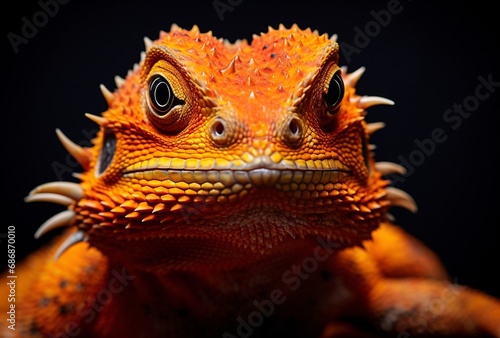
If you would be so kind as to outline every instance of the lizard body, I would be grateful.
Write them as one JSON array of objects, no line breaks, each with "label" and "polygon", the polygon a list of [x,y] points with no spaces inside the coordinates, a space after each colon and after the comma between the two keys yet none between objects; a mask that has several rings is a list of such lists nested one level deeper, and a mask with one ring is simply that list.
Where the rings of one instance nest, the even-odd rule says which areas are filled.
[{"label": "lizard body", "polygon": [[417,210],[411,196],[390,186],[384,176],[404,170],[396,164],[375,162],[368,138],[383,125],[365,123],[366,108],[378,104],[393,104],[386,98],[357,95],[355,87],[364,69],[348,74],[339,64],[339,47],[334,38],[295,25],[287,29],[283,26],[247,40],[231,43],[200,32],[196,26],[187,30],[174,26],[155,41],[145,39],[146,51],[125,79],[118,78],[115,93],[100,86],[109,106],[102,116],[87,115],[101,126],[92,148],[81,148],[57,131],[64,146],[78,160],[85,172],[77,175],[81,182],[55,182],[40,185],[31,192],[26,201],[56,202],[68,208],[42,224],[35,237],[64,226],[69,226],[53,243],[28,257],[19,269],[16,331],[2,328],[5,337],[253,337],[282,335],[306,337],[449,336],[500,336],[500,301],[481,292],[453,284],[434,252],[390,222],[388,211],[393,206]]}]

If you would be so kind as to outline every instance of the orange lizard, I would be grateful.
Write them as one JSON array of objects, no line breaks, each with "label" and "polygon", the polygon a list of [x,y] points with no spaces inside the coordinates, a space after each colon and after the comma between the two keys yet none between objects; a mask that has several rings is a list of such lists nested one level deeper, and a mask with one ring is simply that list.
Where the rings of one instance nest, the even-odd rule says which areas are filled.
[{"label": "orange lizard", "polygon": [[[36,238],[52,230],[67,227],[53,243],[28,256],[17,268],[16,303],[2,302],[1,312],[8,317],[1,327],[1,337],[356,337],[477,336],[500,337],[500,301],[482,292],[452,283],[439,259],[426,246],[393,224],[388,210],[393,206],[417,211],[411,196],[389,185],[388,174],[403,173],[405,169],[395,163],[375,162],[369,139],[384,123],[366,123],[366,109],[374,105],[394,103],[382,97],[358,95],[355,87],[365,68],[350,73],[339,65],[339,47],[335,38],[306,29],[280,27],[234,44],[201,32],[196,26],[187,31],[175,25],[155,41],[145,38],[146,51],[125,79],[116,77],[117,89],[113,92],[100,86],[109,107],[101,116],[86,114],[101,127],[90,149],[78,146],[57,130],[57,135],[69,153],[78,160],[85,172],[75,175],[81,182],[53,182],[39,185],[25,198],[29,202],[55,202],[68,208],[45,222],[35,234]],[[1,290],[9,292],[9,285],[3,284]]]}]

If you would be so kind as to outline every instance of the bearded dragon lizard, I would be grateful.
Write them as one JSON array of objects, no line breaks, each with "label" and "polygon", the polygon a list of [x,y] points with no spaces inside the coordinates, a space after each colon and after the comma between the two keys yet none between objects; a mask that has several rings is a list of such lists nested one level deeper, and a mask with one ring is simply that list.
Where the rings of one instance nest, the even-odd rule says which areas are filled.
[{"label": "bearded dragon lizard", "polygon": [[[51,230],[67,227],[53,243],[28,256],[18,269],[15,330],[2,325],[2,337],[327,337],[500,336],[500,301],[480,291],[452,283],[437,256],[418,240],[393,224],[388,210],[399,206],[416,212],[415,201],[406,193],[390,185],[387,174],[404,173],[404,168],[391,162],[375,162],[370,136],[385,125],[365,122],[366,110],[375,105],[393,105],[388,98],[358,95],[355,87],[365,68],[350,73],[339,64],[339,46],[335,38],[307,29],[280,27],[234,44],[199,31],[198,27],[186,30],[174,25],[169,32],[161,32],[156,41],[145,38],[145,53],[125,78],[116,77],[116,91],[100,86],[109,107],[101,116],[86,114],[101,127],[90,148],[80,147],[57,129],[59,140],[85,171],[74,176],[81,182],[50,182],[34,188],[25,199],[29,202],[55,202],[68,208],[42,224],[34,236],[38,238]],[[2,314],[9,311],[8,305],[2,303]]]}]

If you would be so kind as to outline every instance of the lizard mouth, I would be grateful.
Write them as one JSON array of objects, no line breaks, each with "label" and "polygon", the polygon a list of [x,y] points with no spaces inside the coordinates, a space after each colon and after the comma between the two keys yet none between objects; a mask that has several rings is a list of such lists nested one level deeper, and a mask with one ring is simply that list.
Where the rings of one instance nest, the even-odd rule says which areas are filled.
[{"label": "lizard mouth", "polygon": [[[295,161],[287,160],[273,161],[271,157],[261,156],[248,162],[240,161],[229,161],[217,158],[196,160],[159,158],[135,163],[124,170],[122,176],[131,183],[161,194],[157,203],[150,207],[141,202],[130,200],[125,201],[123,197],[115,197],[117,205],[110,199],[100,201],[85,197],[85,192],[80,184],[69,182],[52,182],[41,185],[32,190],[25,200],[29,202],[39,201],[52,202],[66,206],[68,209],[50,218],[40,226],[35,235],[36,239],[55,228],[78,223],[80,228],[62,244],[54,257],[58,257],[75,243],[88,240],[87,229],[111,226],[124,226],[134,221],[142,223],[154,220],[159,224],[180,216],[177,209],[188,202],[199,203],[198,198],[203,199],[200,210],[186,211],[181,215],[194,217],[215,202],[221,203],[242,197],[255,188],[270,188],[285,194],[289,194],[298,200],[302,199],[306,201],[314,194],[318,197],[336,196],[344,187],[343,181],[351,174],[350,168],[335,159],[309,161],[299,160]],[[280,199],[265,193],[279,204]]]},{"label": "lizard mouth", "polygon": [[170,159],[163,158],[140,162],[126,168],[123,175],[126,178],[143,180],[158,181],[167,186],[174,185],[187,186],[194,190],[243,188],[248,189],[252,187],[274,187],[285,190],[300,190],[300,185],[315,185],[342,182],[352,171],[338,160],[329,159],[325,160],[295,161],[285,160],[275,163],[269,156],[262,156],[254,159],[250,162],[238,161],[229,161],[221,159],[202,159],[198,160]]}]

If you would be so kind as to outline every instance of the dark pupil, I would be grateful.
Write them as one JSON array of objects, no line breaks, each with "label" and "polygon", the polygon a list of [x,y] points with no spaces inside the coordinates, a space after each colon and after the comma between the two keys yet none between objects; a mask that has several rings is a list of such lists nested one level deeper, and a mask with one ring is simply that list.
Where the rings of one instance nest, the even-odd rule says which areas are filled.
[{"label": "dark pupil", "polygon": [[332,77],[330,81],[328,91],[325,98],[328,105],[332,108],[336,108],[341,102],[344,95],[344,87],[342,79],[339,71],[337,71]]},{"label": "dark pupil", "polygon": [[174,96],[170,85],[162,76],[158,75],[153,78],[150,84],[149,88],[149,92],[151,100],[152,106],[156,109],[158,113],[166,113],[170,110],[173,105],[175,96]]}]

